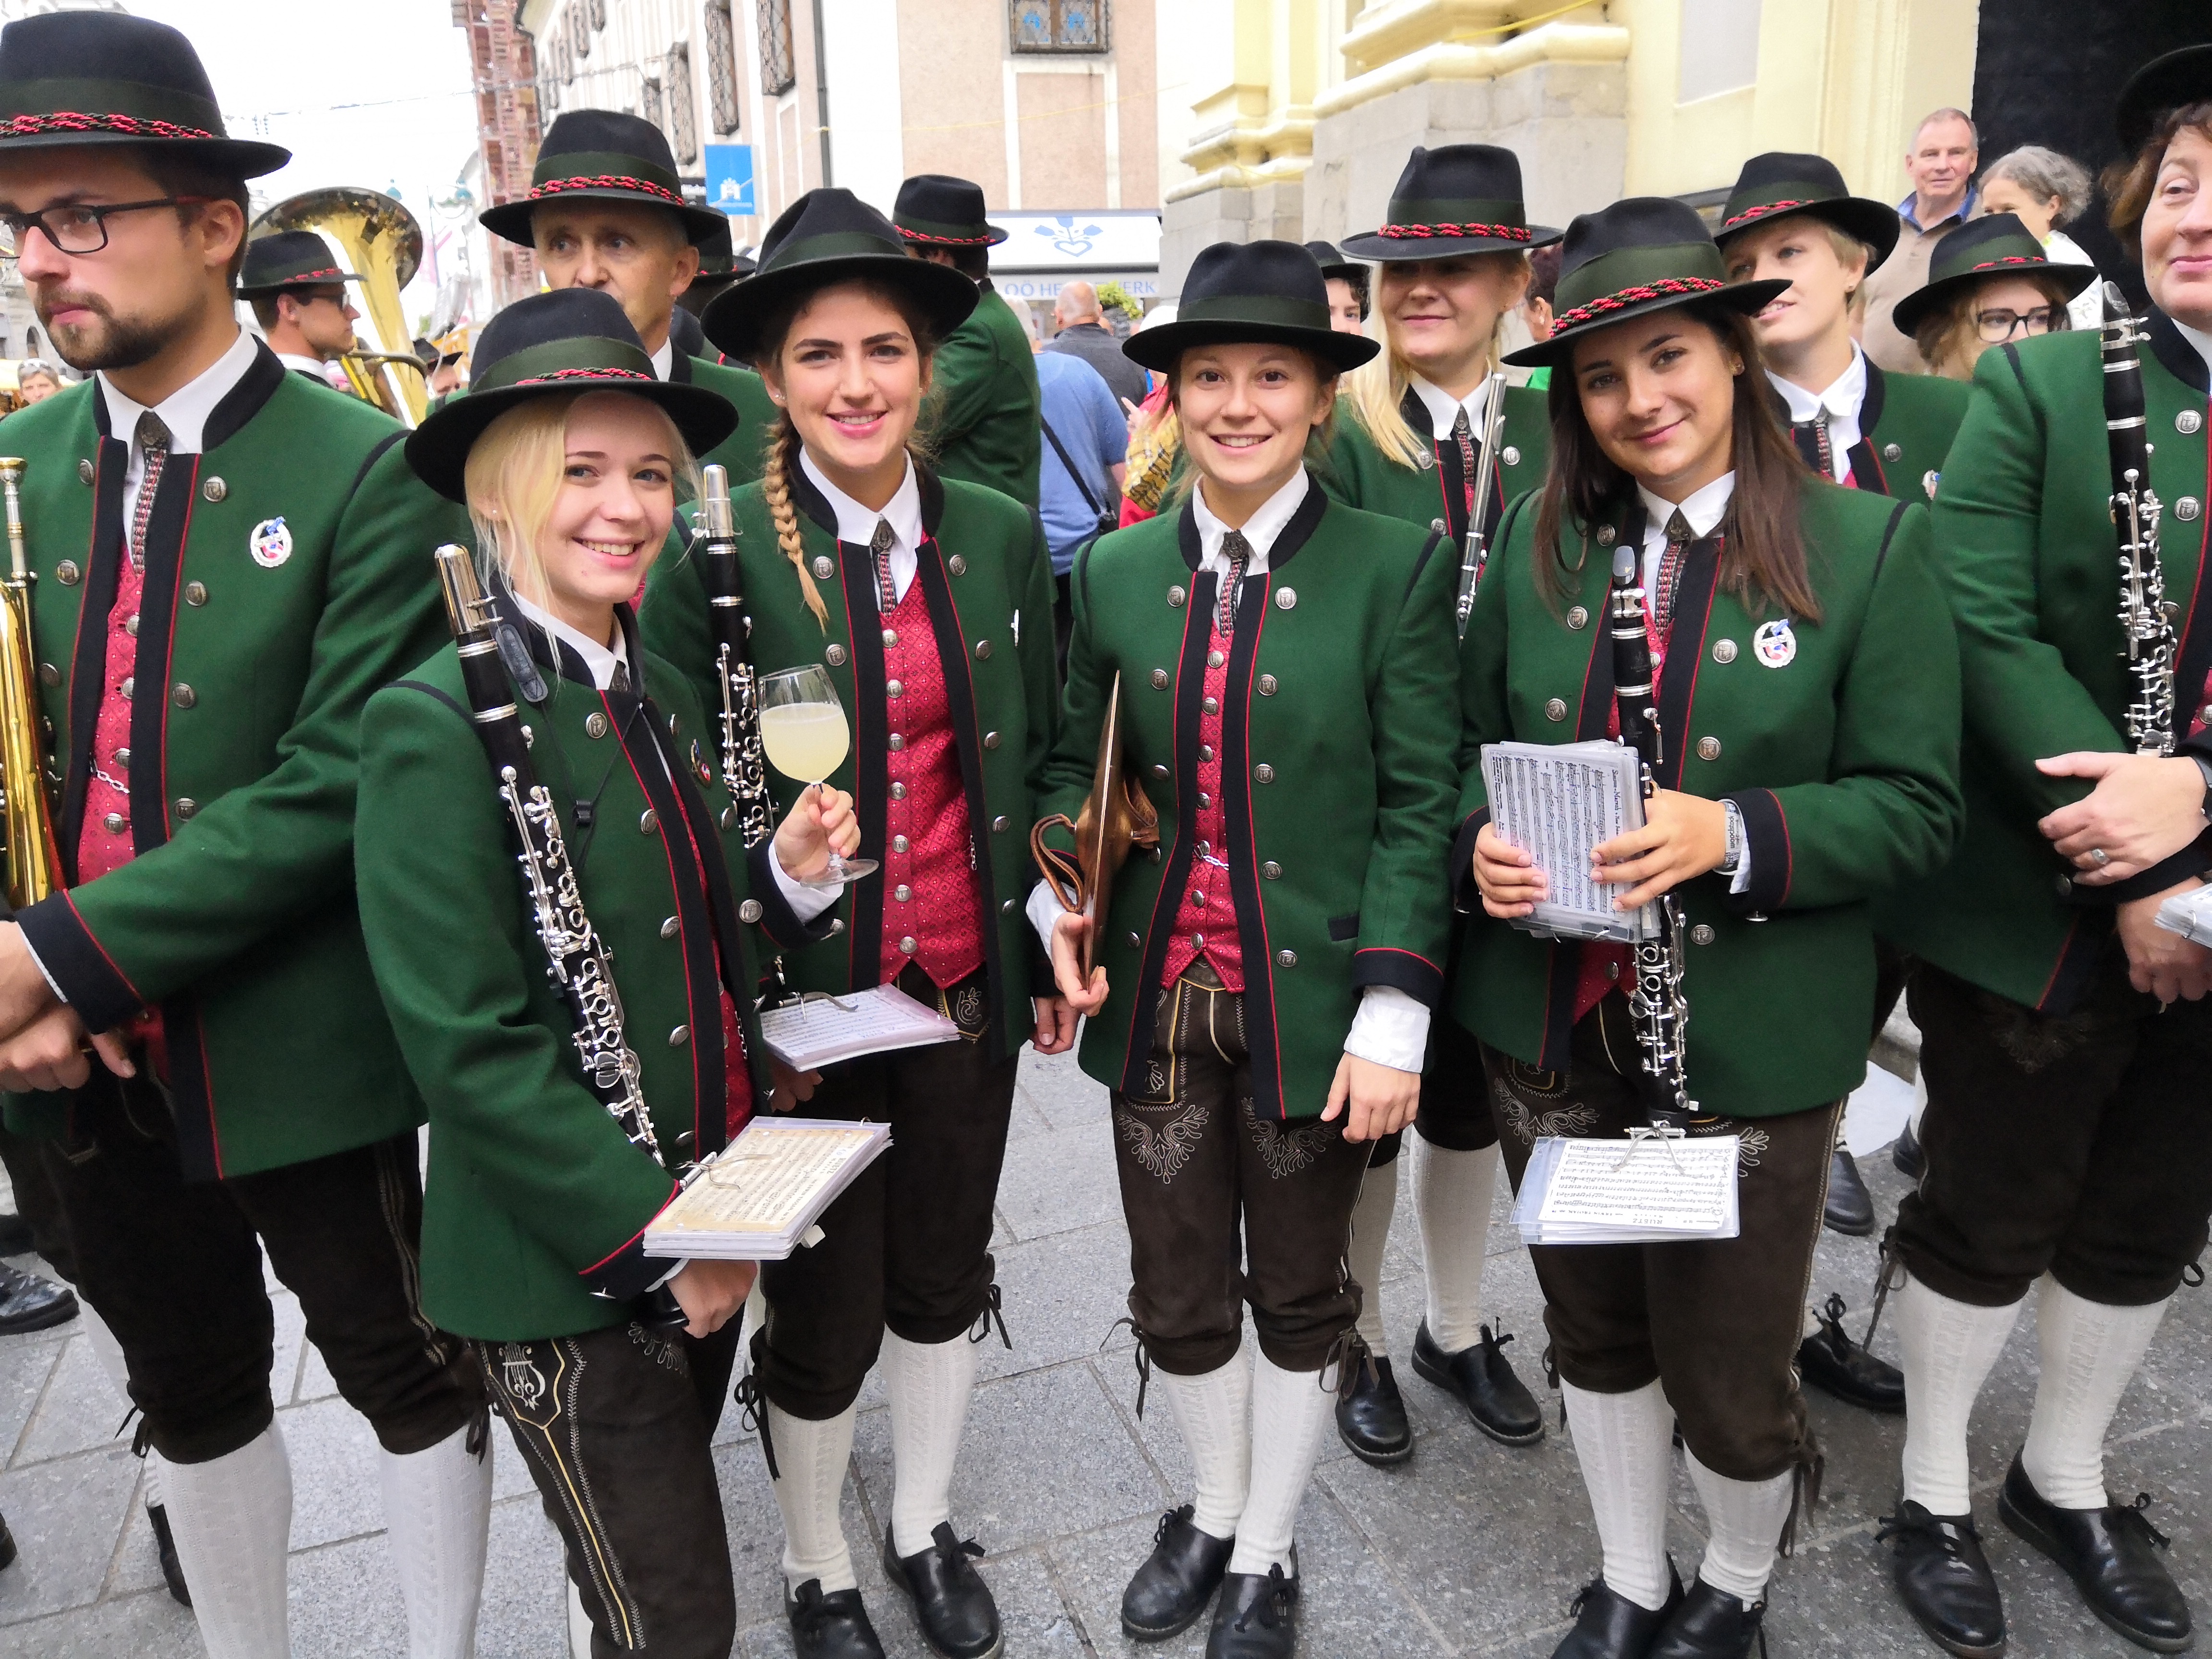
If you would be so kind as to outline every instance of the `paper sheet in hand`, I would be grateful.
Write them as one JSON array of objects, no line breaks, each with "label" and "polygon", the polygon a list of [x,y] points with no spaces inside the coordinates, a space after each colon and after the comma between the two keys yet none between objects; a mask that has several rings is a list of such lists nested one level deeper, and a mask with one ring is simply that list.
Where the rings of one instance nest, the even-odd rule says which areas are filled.
[{"label": "paper sheet in hand", "polygon": [[2212,885],[2203,885],[2164,901],[2155,916],[2157,926],[2180,934],[2197,945],[2212,946]]},{"label": "paper sheet in hand", "polygon": [[828,1206],[891,1143],[888,1124],[763,1116],[750,1121],[737,1140],[711,1158],[645,1231],[643,1247],[650,1255],[761,1261],[787,1259]]},{"label": "paper sheet in hand", "polygon": [[1481,759],[1493,825],[1500,837],[1528,852],[1549,883],[1549,897],[1513,926],[1540,934],[1628,942],[1650,937],[1656,921],[1651,906],[1627,914],[1613,908],[1620,888],[1602,885],[1591,879],[1591,854],[1597,846],[1644,823],[1640,763],[1632,750],[1606,740],[1553,746],[1510,741],[1482,746]]},{"label": "paper sheet in hand", "polygon": [[956,1023],[889,984],[835,998],[814,997],[769,1011],[761,1017],[762,1036],[772,1055],[801,1072],[872,1053],[956,1040],[960,1035]]},{"label": "paper sheet in hand", "polygon": [[1739,1136],[1725,1135],[1688,1139],[1629,1140],[1546,1137],[1538,1139],[1522,1181],[1514,1218],[1525,1243],[1550,1244],[1640,1243],[1734,1238],[1740,1235],[1737,1183]]}]

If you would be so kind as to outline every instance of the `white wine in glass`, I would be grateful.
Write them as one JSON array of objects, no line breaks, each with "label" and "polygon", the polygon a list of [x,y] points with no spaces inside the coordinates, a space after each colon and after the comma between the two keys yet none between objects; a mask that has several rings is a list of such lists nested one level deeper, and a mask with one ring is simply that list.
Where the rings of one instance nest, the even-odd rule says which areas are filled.
[{"label": "white wine in glass", "polygon": [[[762,742],[768,760],[779,772],[803,784],[818,787],[845,759],[850,746],[850,726],[833,683],[823,666],[811,665],[770,672],[759,680],[759,713]],[[811,888],[836,888],[873,873],[879,866],[873,860],[844,860],[832,847],[824,872],[800,884]]]}]

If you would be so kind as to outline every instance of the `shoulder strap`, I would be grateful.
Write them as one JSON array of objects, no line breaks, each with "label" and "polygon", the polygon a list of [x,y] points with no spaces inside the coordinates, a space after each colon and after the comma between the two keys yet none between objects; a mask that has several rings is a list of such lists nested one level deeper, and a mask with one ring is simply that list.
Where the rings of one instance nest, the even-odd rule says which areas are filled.
[{"label": "shoulder strap", "polygon": [[1044,435],[1060,460],[1086,505],[1095,515],[1103,516],[1104,509],[1095,497],[1086,482],[1048,422],[1040,414],[1040,423]]}]

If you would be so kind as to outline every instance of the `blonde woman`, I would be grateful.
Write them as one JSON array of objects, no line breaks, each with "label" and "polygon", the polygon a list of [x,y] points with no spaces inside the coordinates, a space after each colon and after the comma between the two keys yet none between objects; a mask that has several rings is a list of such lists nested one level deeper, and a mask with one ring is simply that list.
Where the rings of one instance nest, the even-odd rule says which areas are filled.
[{"label": "blonde woman", "polygon": [[[991,1592],[951,1524],[950,1488],[978,1363],[969,1335],[999,1305],[988,1245],[1020,1047],[1032,1038],[1046,1054],[1069,1047],[1074,1020],[1054,998],[1020,907],[1033,878],[1027,845],[1034,786],[1054,731],[1055,679],[1050,560],[1026,510],[996,490],[937,476],[910,447],[932,377],[933,349],[975,305],[975,284],[951,268],[908,258],[896,229],[848,191],[832,187],[803,196],[769,229],[757,273],[710,303],[702,326],[732,360],[757,363],[782,414],[767,442],[763,479],[734,498],[755,668],[823,665],[853,723],[852,749],[831,780],[858,797],[861,852],[883,867],[842,890],[826,941],[787,940],[793,985],[835,995],[891,983],[957,1023],[963,1041],[864,1057],[826,1068],[811,1113],[890,1122],[894,1146],[824,1214],[824,1242],[763,1270],[769,1320],[752,1352],[752,1374],[785,1534],[786,1607],[799,1656],[870,1656],[882,1651],[863,1604],[837,1508],[861,1383],[881,1353],[889,1388],[896,1485],[880,1559],[938,1652],[970,1659],[1000,1651],[1001,1627]],[[715,672],[707,602],[695,562],[658,570],[644,610],[647,639],[708,689]]]},{"label": "blonde woman", "polygon": [[2055,263],[2021,221],[2007,212],[1974,220],[1946,237],[1932,256],[1928,283],[1898,302],[1893,316],[1898,327],[1912,337],[1930,373],[1971,382],[1982,354],[1990,348],[2071,328],[2069,302],[2097,281],[2094,264]]},{"label": "blonde woman", "polygon": [[[729,435],[736,416],[714,392],[660,381],[617,301],[594,289],[566,289],[520,301],[485,329],[471,393],[430,416],[408,441],[407,460],[432,489],[469,507],[514,694],[532,737],[532,763],[555,799],[583,905],[612,953],[628,1041],[665,1163],[631,1141],[580,1074],[573,1015],[547,975],[507,816],[474,725],[454,646],[372,699],[364,717],[356,856],[362,923],[379,988],[431,1123],[421,1259],[422,1315],[465,1339],[565,1544],[568,1572],[602,1651],[727,1653],[736,1607],[709,1440],[724,1398],[752,1263],[657,1259],[642,1249],[642,1231],[674,1194],[676,1166],[718,1149],[775,1087],[751,1007],[761,963],[737,906],[791,916],[796,884],[858,839],[848,798],[808,793],[746,868],[725,860],[714,818],[726,801],[701,757],[710,731],[691,685],[641,649],[627,601],[660,551],[694,454]],[[642,1323],[642,1295],[665,1283],[687,1321],[679,1331]]]}]

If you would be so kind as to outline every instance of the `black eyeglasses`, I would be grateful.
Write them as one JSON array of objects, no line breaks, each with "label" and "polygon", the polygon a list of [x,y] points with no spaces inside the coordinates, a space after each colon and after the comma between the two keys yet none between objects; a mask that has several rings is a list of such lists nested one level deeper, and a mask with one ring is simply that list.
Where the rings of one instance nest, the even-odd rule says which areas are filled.
[{"label": "black eyeglasses", "polygon": [[0,214],[0,259],[12,260],[20,257],[33,228],[42,232],[53,247],[64,254],[85,255],[102,251],[108,243],[107,216],[119,213],[203,204],[214,198],[196,196],[175,197],[117,204],[70,204],[49,208],[33,215]]},{"label": "black eyeglasses", "polygon": [[1990,343],[2002,343],[2021,331],[2031,336],[2050,332],[2062,325],[2061,319],[2067,315],[2064,307],[2048,306],[2018,313],[2007,309],[1994,309],[1976,313],[1975,319],[1980,339]]}]

